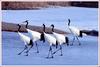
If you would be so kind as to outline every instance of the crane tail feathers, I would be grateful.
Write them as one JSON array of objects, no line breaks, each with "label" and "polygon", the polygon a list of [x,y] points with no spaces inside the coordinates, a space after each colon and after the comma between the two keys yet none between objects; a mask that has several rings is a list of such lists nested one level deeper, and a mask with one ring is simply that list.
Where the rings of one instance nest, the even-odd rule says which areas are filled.
[{"label": "crane tail feathers", "polygon": [[84,32],[80,31],[79,37],[83,37],[83,33]]},{"label": "crane tail feathers", "polygon": [[45,41],[44,33],[42,33],[40,37],[40,41],[46,42]]},{"label": "crane tail feathers", "polygon": [[65,40],[66,44],[69,44],[69,40],[68,37],[65,37]]},{"label": "crane tail feathers", "polygon": [[34,44],[32,38],[29,43],[29,45],[33,45]]}]

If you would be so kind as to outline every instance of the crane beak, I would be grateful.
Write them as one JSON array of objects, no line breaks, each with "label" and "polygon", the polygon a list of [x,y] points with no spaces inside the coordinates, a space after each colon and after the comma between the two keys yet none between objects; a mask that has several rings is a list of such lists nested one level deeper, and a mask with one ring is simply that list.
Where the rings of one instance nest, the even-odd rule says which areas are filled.
[{"label": "crane beak", "polygon": [[29,21],[27,20],[25,21],[21,22],[23,23],[27,23]]},{"label": "crane beak", "polygon": [[26,21],[21,22],[24,23],[26,23]]},{"label": "crane beak", "polygon": [[17,24],[17,26],[21,25],[22,24]]}]

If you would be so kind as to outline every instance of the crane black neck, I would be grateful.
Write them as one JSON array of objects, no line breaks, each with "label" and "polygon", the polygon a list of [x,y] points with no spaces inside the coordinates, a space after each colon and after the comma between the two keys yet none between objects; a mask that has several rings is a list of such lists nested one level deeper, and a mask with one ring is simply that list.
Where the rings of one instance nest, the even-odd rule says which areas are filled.
[{"label": "crane black neck", "polygon": [[43,32],[45,32],[45,24],[43,24]]},{"label": "crane black neck", "polygon": [[18,31],[20,31],[21,25],[18,24]]},{"label": "crane black neck", "polygon": [[28,21],[26,21],[26,28],[28,28]]},{"label": "crane black neck", "polygon": [[68,26],[70,26],[70,19],[68,19]]},{"label": "crane black neck", "polygon": [[54,32],[54,25],[50,25],[52,26],[52,32]]}]

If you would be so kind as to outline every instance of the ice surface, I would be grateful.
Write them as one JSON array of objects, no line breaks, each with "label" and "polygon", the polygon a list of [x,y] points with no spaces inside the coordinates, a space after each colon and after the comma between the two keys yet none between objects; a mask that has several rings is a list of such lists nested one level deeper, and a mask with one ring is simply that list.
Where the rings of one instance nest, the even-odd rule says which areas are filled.
[{"label": "ice surface", "polygon": [[[24,48],[24,44],[20,39],[17,33],[11,32],[3,32],[2,35],[3,33],[2,40],[3,40],[2,47],[3,53],[2,55],[3,65],[97,65],[98,63],[98,44],[97,37],[86,36],[82,38],[80,38],[81,46],[79,46],[77,41],[76,40],[73,46],[69,46],[63,45],[63,56],[60,56],[60,52],[59,52],[55,54],[53,59],[46,59],[48,52],[49,48],[49,44],[46,42],[47,43],[38,42],[40,53],[38,54],[36,53],[36,49],[35,45],[31,50],[30,49],[29,56],[24,56],[25,54],[24,52],[23,54],[19,56],[20,55],[16,55]],[[72,42],[72,36],[70,36],[68,35],[70,40],[70,45]],[[28,33],[23,33],[26,34]],[[55,47],[54,50],[55,52]]]},{"label": "ice surface", "polygon": [[[17,33],[13,32],[3,32],[2,35],[2,54],[3,52],[2,57],[3,65],[97,65],[98,63],[98,37],[86,36],[82,37],[84,38],[79,38],[81,43],[81,46],[79,46],[77,41],[76,40],[73,46],[69,46],[63,45],[63,56],[59,56],[60,54],[60,52],[59,52],[56,54],[55,54],[53,59],[46,59],[48,52],[49,48],[49,44],[46,42],[47,43],[38,42],[40,52],[39,54],[35,53],[36,51],[36,47],[34,46],[31,51],[30,49],[29,56],[24,56],[24,52],[21,56],[17,55],[24,47],[24,43],[20,40],[20,38]],[[41,26],[43,22],[44,23],[48,26],[53,23],[55,26],[57,28],[65,31],[68,30],[67,25],[68,21],[67,20],[69,17],[71,20],[71,25],[74,25],[78,27],[79,28],[89,29],[93,29],[98,30],[98,9],[96,8],[89,8],[71,7],[61,7],[59,8],[50,8],[39,10],[4,10],[2,11],[3,21],[15,23],[20,23],[25,20],[29,20],[30,24],[30,25],[34,25]],[[70,43],[71,45],[72,41],[72,35],[66,35],[69,37]],[[29,34],[25,33],[23,34],[27,35]],[[54,49],[55,51],[55,48]]]},{"label": "ice surface", "polygon": [[61,7],[57,8],[50,8],[39,10],[3,10],[2,15],[3,13],[3,21],[15,23],[20,23],[26,20],[29,20],[30,24],[29,22],[30,25],[35,25],[40,26],[44,23],[48,26],[49,26],[53,23],[55,26],[55,28],[60,29],[65,31],[69,29],[67,29],[68,18],[72,19],[71,20],[71,25],[73,25],[81,29],[93,29],[98,30],[98,9],[96,8],[84,8],[80,7],[82,8],[78,7]]}]

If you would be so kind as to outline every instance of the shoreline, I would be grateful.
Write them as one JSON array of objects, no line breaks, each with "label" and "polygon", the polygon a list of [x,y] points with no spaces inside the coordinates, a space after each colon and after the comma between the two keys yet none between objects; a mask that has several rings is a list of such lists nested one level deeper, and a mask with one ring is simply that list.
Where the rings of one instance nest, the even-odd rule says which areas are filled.
[{"label": "shoreline", "polygon": [[[17,32],[18,28],[17,24],[13,23],[2,22],[2,31]],[[29,25],[28,28],[35,31],[42,33],[42,27],[39,26]],[[63,34],[67,34],[69,33],[61,30],[55,29],[53,30],[57,33]],[[20,32],[27,32],[25,27],[26,26],[22,24],[21,26],[22,26],[20,30]],[[46,27],[46,33],[52,34],[51,33],[51,28]]]},{"label": "shoreline", "polygon": [[[18,28],[17,24],[13,23],[2,22],[2,31],[14,32],[18,32]],[[94,36],[98,37],[99,36],[98,31],[94,30],[81,30],[82,32],[89,36]],[[42,32],[43,28],[41,26],[29,25],[28,28],[34,31],[36,31],[42,33],[43,31]],[[71,34],[69,32],[63,31],[58,29],[54,29],[55,32],[61,34]],[[20,32],[23,32],[27,33],[25,26],[25,25],[22,24],[21,26],[22,26],[20,30]],[[47,32],[45,33],[52,34],[51,28],[47,27],[46,27],[45,31]]]}]

